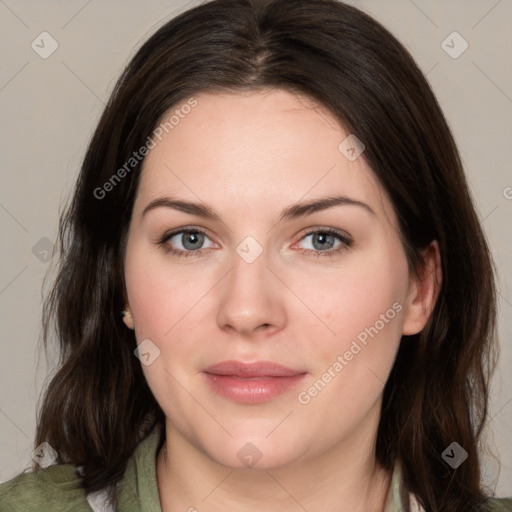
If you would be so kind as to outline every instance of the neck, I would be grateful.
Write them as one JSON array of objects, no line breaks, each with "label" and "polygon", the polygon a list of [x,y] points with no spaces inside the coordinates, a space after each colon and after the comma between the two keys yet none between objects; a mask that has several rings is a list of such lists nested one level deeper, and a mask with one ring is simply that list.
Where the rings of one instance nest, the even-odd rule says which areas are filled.
[{"label": "neck", "polygon": [[192,512],[204,510],[219,512],[232,509],[241,512],[260,512],[263,504],[267,512],[306,510],[310,512],[384,512],[391,481],[391,473],[380,466],[375,459],[375,429],[366,429],[360,424],[350,437],[344,439],[326,452],[306,460],[299,460],[277,468],[267,469],[233,469],[217,463],[193,445],[167,420],[166,427],[166,440],[158,456],[157,467],[157,476],[162,512],[188,511]]}]

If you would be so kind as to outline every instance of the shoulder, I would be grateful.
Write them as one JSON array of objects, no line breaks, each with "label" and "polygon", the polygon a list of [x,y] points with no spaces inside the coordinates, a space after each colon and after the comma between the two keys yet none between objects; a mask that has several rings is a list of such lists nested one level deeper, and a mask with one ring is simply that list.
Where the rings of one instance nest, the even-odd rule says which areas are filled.
[{"label": "shoulder", "polygon": [[489,506],[490,504],[489,510],[493,512],[512,512],[512,497],[510,498],[503,498],[499,499],[495,498],[489,500]]},{"label": "shoulder", "polygon": [[[70,464],[57,464],[36,471],[21,473],[14,478],[0,485],[0,512],[92,512],[97,509],[102,510],[103,492],[91,493],[88,498],[85,492],[80,485],[80,480],[75,471],[75,467]],[[129,461],[121,482],[120,501],[124,506],[123,510],[141,510],[141,501],[145,504],[144,510],[150,510],[146,505],[153,504],[151,510],[159,510],[159,500],[156,479],[155,456],[165,437],[165,429],[161,426],[157,427],[140,442]]]},{"label": "shoulder", "polygon": [[91,508],[88,504],[84,490],[79,485],[79,480],[72,465],[63,464],[61,465],[54,465],[36,471],[19,474],[14,478],[0,485],[0,500],[2,512],[42,512],[46,511],[57,512],[62,511],[91,512]]}]

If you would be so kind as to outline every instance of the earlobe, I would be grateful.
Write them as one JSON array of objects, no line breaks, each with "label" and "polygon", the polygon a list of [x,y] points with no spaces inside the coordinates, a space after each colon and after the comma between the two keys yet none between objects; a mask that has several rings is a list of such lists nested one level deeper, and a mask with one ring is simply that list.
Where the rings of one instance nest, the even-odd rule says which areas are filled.
[{"label": "earlobe", "polygon": [[412,277],[411,280],[404,313],[402,335],[411,335],[419,333],[425,326],[435,306],[441,288],[442,280],[442,271],[440,253],[438,242],[434,240],[430,244],[423,252],[425,264],[425,271],[419,276]]},{"label": "earlobe", "polygon": [[125,307],[121,313],[123,318],[123,321],[127,327],[133,330],[134,328],[134,324],[133,320],[129,306],[128,296],[127,295],[126,285],[127,284],[123,283],[123,302],[125,305]]},{"label": "earlobe", "polygon": [[130,312],[126,309],[122,311],[123,319],[123,321],[127,327],[133,330],[134,329],[134,325],[132,316]]}]

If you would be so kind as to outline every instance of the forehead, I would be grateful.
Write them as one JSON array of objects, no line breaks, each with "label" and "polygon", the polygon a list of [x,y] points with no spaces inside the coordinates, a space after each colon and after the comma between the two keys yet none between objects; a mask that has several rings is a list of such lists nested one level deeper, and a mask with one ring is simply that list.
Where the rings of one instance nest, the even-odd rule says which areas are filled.
[{"label": "forehead", "polygon": [[220,93],[199,94],[194,96],[195,107],[179,110],[187,101],[172,108],[163,118],[163,123],[174,114],[173,123],[161,124],[161,140],[154,138],[155,145],[148,153],[144,161],[135,208],[140,211],[147,202],[166,194],[228,210],[250,212],[260,215],[263,211],[275,212],[290,204],[323,196],[343,194],[367,203],[380,215],[393,218],[393,208],[376,177],[362,157],[350,161],[338,146],[350,135],[332,113],[311,99],[282,90],[271,90],[266,92]]}]

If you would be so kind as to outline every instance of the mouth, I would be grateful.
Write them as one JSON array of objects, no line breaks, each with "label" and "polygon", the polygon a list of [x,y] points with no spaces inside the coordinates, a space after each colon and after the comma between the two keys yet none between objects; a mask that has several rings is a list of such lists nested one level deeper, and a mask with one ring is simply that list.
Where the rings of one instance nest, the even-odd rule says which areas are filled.
[{"label": "mouth", "polygon": [[270,361],[260,361],[253,363],[246,363],[235,361],[225,361],[204,369],[203,373],[213,391],[222,396],[236,402],[254,404],[267,402],[291,390],[303,379],[307,372],[286,367]]}]

